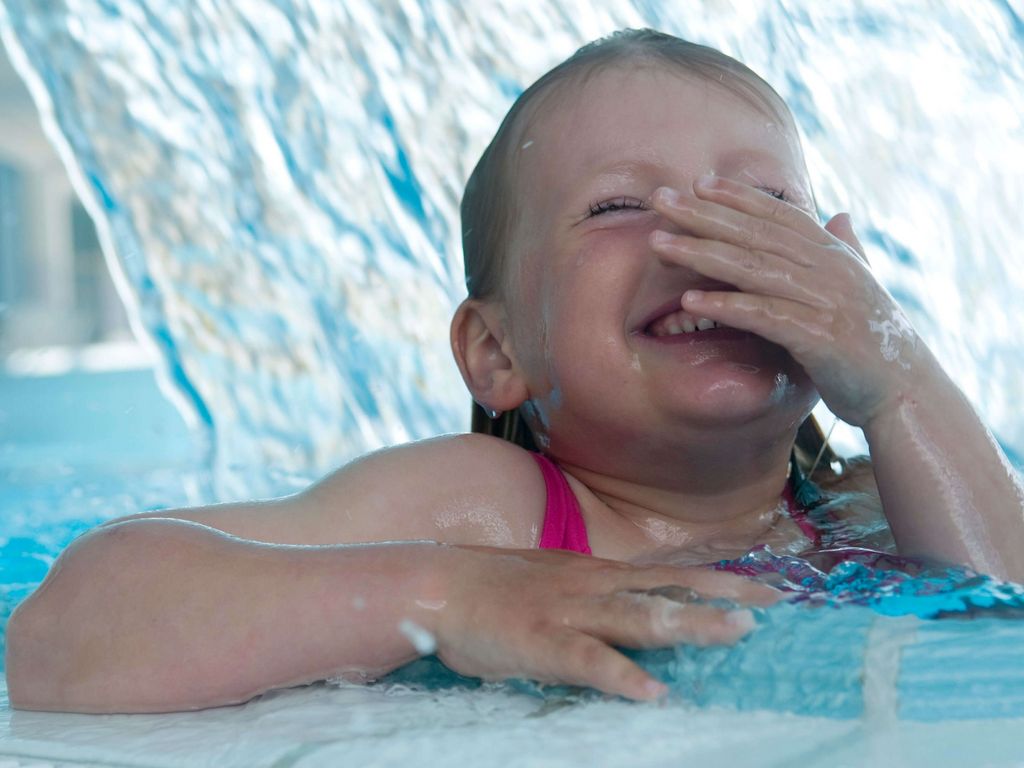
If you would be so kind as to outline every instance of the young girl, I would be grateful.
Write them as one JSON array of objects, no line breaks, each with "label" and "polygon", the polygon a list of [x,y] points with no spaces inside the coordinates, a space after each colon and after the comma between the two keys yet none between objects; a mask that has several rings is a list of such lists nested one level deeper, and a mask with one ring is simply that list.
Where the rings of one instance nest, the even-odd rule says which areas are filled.
[{"label": "young girl", "polygon": [[[831,509],[832,530],[864,529],[873,508],[883,510],[901,554],[961,562],[1002,577],[1024,579],[1024,489],[990,435],[871,272],[846,213],[820,226],[793,120],[778,95],[749,69],[718,52],[652,31],[621,33],[586,47],[533,85],[518,99],[471,177],[462,206],[468,293],[452,321],[452,349],[475,403],[474,431],[501,435],[447,436],[369,454],[296,496],[272,501],[146,514],[106,524],[75,541],[9,622],[7,663],[10,700],[15,707],[101,712],[164,711],[240,702],[269,689],[336,676],[373,678],[433,649],[456,672],[493,679],[516,677],[584,685],[635,699],[656,699],[666,688],[613,648],[735,642],[753,626],[751,612],[701,602],[696,596],[727,598],[739,604],[768,604],[779,598],[770,588],[700,564],[735,557],[761,544],[792,553],[866,542],[823,538],[820,519],[803,510],[817,488],[859,492],[882,503]],[[873,456],[837,475],[810,412],[820,396],[843,420],[863,428]]]}]

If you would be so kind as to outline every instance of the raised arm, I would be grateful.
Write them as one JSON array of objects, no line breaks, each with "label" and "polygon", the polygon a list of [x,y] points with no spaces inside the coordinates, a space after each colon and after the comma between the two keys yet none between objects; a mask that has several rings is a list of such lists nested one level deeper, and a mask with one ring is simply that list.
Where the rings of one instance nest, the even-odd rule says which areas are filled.
[{"label": "raised arm", "polygon": [[901,553],[920,554],[968,564],[981,572],[1020,582],[1024,581],[1024,483],[965,397],[922,345],[907,385],[895,393],[863,427],[870,447],[879,494]]},{"label": "raised arm", "polygon": [[732,180],[719,178],[693,186],[701,205],[681,204],[671,194],[655,194],[654,205],[659,212],[698,236],[732,245],[696,248],[690,241],[654,232],[651,245],[667,259],[738,287],[738,292],[687,292],[682,306],[694,315],[753,332],[782,346],[800,363],[833,413],[866,431],[881,500],[900,552],[967,564],[980,571],[1019,581],[1024,580],[1024,491],[1021,480],[955,384],[947,377],[894,299],[875,278],[847,214],[837,214],[821,227],[811,210],[803,210]]}]

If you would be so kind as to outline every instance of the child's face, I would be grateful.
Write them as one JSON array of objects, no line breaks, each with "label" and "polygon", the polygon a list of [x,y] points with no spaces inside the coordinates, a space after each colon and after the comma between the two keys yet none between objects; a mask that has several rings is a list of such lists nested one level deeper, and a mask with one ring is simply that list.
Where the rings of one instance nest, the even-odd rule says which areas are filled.
[{"label": "child's face", "polygon": [[[598,434],[616,441],[646,440],[669,425],[719,434],[730,425],[745,429],[756,423],[777,433],[798,424],[818,399],[811,382],[785,349],[756,336],[744,341],[665,343],[646,334],[647,320],[663,307],[678,309],[684,291],[714,282],[687,268],[661,261],[647,242],[653,229],[674,227],[650,207],[650,196],[663,185],[692,196],[692,183],[705,172],[784,192],[791,203],[814,214],[810,188],[798,140],[792,129],[730,92],[697,77],[643,67],[632,71],[614,69],[601,73],[574,91],[554,98],[523,135],[518,195],[522,212],[510,248],[509,323],[517,360],[525,373],[538,428],[550,427],[551,450],[568,461],[574,445],[593,444]],[[614,207],[595,216],[590,209]]]}]

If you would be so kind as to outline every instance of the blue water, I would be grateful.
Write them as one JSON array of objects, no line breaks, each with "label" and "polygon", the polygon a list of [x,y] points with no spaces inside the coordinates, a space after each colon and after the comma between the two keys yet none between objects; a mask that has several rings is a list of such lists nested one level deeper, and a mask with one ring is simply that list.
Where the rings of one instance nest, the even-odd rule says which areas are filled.
[{"label": "blue water", "polygon": [[[465,428],[468,402],[447,350],[447,321],[462,292],[456,205],[463,181],[516,92],[587,39],[618,27],[650,24],[735,54],[774,83],[795,110],[823,218],[850,209],[878,274],[1018,464],[1024,454],[1023,276],[1013,261],[1023,239],[1024,153],[1019,139],[1024,105],[1024,25],[1014,4],[984,1],[957,8],[868,1],[686,4],[618,3],[572,14],[551,3],[524,13],[514,4],[494,3],[485,13],[450,2],[407,3],[254,1],[242,17],[234,4],[112,0],[9,0],[0,10],[0,30],[93,217],[132,314],[162,351],[161,377],[194,427],[198,455],[168,459],[164,466],[127,466],[123,438],[57,460],[44,450],[28,469],[21,453],[2,465],[4,615],[37,584],[57,553],[73,536],[102,519],[143,509],[287,492],[362,451],[387,443]],[[784,579],[798,600],[762,613],[760,630],[734,649],[675,649],[638,656],[684,699],[698,703],[850,717],[873,713],[918,720],[1024,715],[1018,648],[1024,638],[1020,588],[963,571],[909,574],[848,563],[826,571],[759,552],[752,563]],[[406,671],[421,685],[449,684],[429,665]],[[857,431],[840,427],[834,440],[851,451],[864,446]],[[71,420],[65,435],[73,445],[82,427]],[[148,450],[161,438],[133,437]]]},{"label": "blue water", "polygon": [[[672,700],[744,711],[766,709],[820,717],[928,721],[1024,717],[1024,621],[1024,586],[997,581],[959,568],[914,569],[914,574],[847,561],[823,572],[799,558],[777,556],[763,549],[731,563],[760,573],[772,583],[794,595],[783,604],[757,612],[758,627],[736,646],[701,648],[686,646],[650,651],[631,651],[627,654],[670,687]],[[431,656],[392,674],[388,682],[434,689],[477,686],[480,682],[453,674]],[[512,687],[556,701],[575,701],[597,693],[516,681]]]}]

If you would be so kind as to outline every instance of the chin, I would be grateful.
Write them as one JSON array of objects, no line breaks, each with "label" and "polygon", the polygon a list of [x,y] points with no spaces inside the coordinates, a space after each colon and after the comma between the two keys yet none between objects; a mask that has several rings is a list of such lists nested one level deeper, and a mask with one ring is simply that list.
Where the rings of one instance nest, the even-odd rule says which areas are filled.
[{"label": "chin", "polygon": [[694,382],[687,388],[689,396],[679,406],[680,416],[693,423],[723,426],[741,424],[776,414],[782,423],[789,425],[811,411],[819,398],[817,391],[802,369],[796,366],[796,371],[777,370],[767,375],[762,371],[735,376],[726,376],[701,384]]}]

